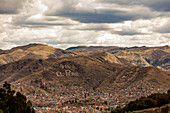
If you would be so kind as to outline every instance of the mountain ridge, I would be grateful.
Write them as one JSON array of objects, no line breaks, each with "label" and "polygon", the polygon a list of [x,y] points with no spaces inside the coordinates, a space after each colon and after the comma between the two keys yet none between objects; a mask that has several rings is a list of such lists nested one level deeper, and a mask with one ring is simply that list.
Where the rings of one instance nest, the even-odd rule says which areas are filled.
[{"label": "mountain ridge", "polygon": [[93,54],[93,56],[96,52],[96,55],[99,53],[104,52],[108,55],[106,56],[96,56],[100,59],[101,57],[105,59],[109,60],[109,62],[113,62],[118,63],[122,65],[133,66],[152,66],[157,67],[161,69],[170,73],[170,48],[169,46],[155,47],[144,47],[146,46],[138,47],[136,47],[138,46],[126,48],[128,47],[105,46],[86,46],[70,47],[71,49],[66,50],[58,49],[42,44],[28,44],[30,45],[21,46],[13,48],[9,50],[1,50],[0,53],[0,65],[5,64],[19,60],[24,59],[34,58],[37,59],[44,59],[62,57],[66,57],[80,55],[89,55]]}]

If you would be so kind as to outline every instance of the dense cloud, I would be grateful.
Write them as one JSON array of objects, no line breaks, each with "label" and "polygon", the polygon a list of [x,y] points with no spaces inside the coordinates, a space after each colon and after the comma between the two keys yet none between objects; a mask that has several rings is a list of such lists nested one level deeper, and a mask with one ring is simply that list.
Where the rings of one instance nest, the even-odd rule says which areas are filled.
[{"label": "dense cloud", "polygon": [[99,45],[120,46],[151,46],[170,45],[170,18],[170,0],[104,0],[1,0],[0,7],[0,47],[5,49],[10,48],[14,46],[22,45],[32,43],[42,43],[50,45],[56,47],[66,48],[70,46],[83,45],[91,45],[95,46]]},{"label": "dense cloud", "polygon": [[165,11],[170,11],[170,6],[169,8],[170,4],[170,1],[168,0],[96,0],[99,2],[106,3],[106,4],[110,3],[114,4],[129,5],[141,5],[146,6],[154,10],[159,11],[163,11],[167,12]]},{"label": "dense cloud", "polygon": [[155,30],[156,32],[163,33],[170,33],[170,18],[166,19],[166,21],[162,24],[164,25],[162,25]]},{"label": "dense cloud", "polygon": [[[151,10],[148,7],[142,6],[131,5],[127,6],[123,6],[125,8],[120,8],[122,7],[121,5],[117,4],[102,4],[102,2],[96,2],[93,0],[87,0],[86,2],[82,2],[82,0],[69,1],[65,0],[54,0],[50,6],[51,9],[46,11],[46,15],[53,16],[58,16],[67,17],[80,22],[85,23],[115,23],[130,20],[145,19],[149,19],[157,16],[160,15],[159,13]],[[49,5],[49,3],[46,4]],[[87,6],[89,7],[86,7]]]},{"label": "dense cloud", "polygon": [[18,13],[20,9],[22,9],[25,3],[27,2],[31,2],[31,0],[1,0],[0,3],[0,14],[14,14]]}]

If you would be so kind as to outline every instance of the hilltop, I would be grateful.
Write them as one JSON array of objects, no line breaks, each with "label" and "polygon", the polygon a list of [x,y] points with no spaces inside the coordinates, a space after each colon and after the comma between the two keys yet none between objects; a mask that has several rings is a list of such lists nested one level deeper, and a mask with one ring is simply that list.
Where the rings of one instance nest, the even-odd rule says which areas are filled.
[{"label": "hilltop", "polygon": [[5,64],[16,61],[23,59],[27,59],[31,58],[36,59],[46,59],[51,57],[55,57],[66,56],[72,55],[72,53],[68,52],[64,51],[66,50],[58,49],[42,44],[28,44],[30,45],[21,46],[13,48],[9,50],[1,50],[0,53],[0,64]]}]

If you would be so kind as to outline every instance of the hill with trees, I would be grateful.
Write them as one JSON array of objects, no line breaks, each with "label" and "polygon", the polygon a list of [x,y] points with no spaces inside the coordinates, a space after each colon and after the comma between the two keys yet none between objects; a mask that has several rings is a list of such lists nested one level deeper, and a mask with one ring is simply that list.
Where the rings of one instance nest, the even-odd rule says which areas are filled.
[{"label": "hill with trees", "polygon": [[[112,113],[123,113],[131,111],[134,111],[143,110],[144,113],[144,109],[152,108],[156,107],[160,107],[162,106],[170,103],[170,91],[169,89],[167,93],[162,93],[164,94],[159,93],[151,94],[150,96],[146,97],[142,97],[134,101],[132,101],[124,107],[113,110]],[[168,109],[167,108],[167,113],[168,113]],[[151,111],[150,113],[152,113]]]}]

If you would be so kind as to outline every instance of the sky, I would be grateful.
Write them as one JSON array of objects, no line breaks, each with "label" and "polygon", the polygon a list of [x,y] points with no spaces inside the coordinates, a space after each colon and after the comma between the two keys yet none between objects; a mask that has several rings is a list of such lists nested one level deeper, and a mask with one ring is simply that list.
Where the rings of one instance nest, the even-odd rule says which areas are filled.
[{"label": "sky", "polygon": [[74,46],[120,46],[124,47],[141,46],[159,46],[170,45],[170,0],[0,0],[0,49],[9,49],[16,46],[25,45],[32,43],[41,43],[58,48],[63,48],[63,49]]}]

